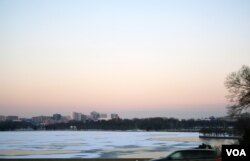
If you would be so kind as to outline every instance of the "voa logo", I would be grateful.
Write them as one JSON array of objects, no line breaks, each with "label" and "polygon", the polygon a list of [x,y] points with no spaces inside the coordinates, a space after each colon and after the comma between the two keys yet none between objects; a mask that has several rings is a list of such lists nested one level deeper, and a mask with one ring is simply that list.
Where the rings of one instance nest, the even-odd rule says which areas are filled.
[{"label": "voa logo", "polygon": [[230,155],[237,156],[246,156],[245,150],[243,149],[238,150],[240,149],[226,149],[227,156],[232,156]]}]

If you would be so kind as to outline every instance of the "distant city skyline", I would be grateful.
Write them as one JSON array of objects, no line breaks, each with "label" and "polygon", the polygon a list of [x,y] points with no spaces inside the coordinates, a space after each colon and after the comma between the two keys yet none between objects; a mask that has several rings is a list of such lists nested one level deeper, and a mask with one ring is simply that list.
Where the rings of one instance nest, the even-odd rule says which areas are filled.
[{"label": "distant city skyline", "polygon": [[243,65],[250,65],[250,0],[206,0],[202,1],[192,0],[188,1],[160,0],[151,1],[147,0],[106,1],[98,0],[91,1],[83,0],[49,0],[39,1],[27,0],[23,1],[15,0],[0,0],[0,115],[19,115],[25,117],[36,115],[46,115],[56,113],[67,115],[74,111],[88,113],[94,110],[107,113],[117,113],[123,118],[161,117],[196,118],[214,116],[226,116],[226,108],[229,103],[225,97],[228,93],[224,85],[225,78],[230,73],[237,70]]},{"label": "distant city skyline", "polygon": [[[192,118],[184,116],[185,117],[179,117],[179,118],[174,115],[174,116],[162,114],[163,115],[154,115],[154,112],[160,112],[158,111],[151,111],[153,112],[149,115],[144,115],[146,114],[140,115],[140,113],[143,111],[132,111],[136,114],[134,114],[135,117],[131,117],[129,114],[129,117],[120,117],[120,114],[116,113],[111,113],[99,112],[94,110],[88,113],[83,113],[78,111],[74,111],[69,114],[56,113],[44,114],[38,114],[30,116],[26,115],[17,115],[13,114],[5,115],[0,114],[1,119],[0,120],[4,120],[8,117],[14,117],[18,118],[13,120],[22,119],[30,119],[36,117],[52,117],[50,118],[66,117],[70,120],[81,120],[83,116],[84,117],[90,117],[94,116],[93,118],[95,118],[95,116],[102,118],[111,119],[109,118],[115,117],[122,119],[126,119],[143,118],[154,118],[158,117],[163,118],[167,118],[186,119],[201,119],[213,117],[219,117],[217,118],[224,117],[229,117],[225,115],[200,115],[197,117],[192,117]],[[137,116],[136,116],[137,112],[138,114]],[[198,113],[200,112],[198,111],[197,111]],[[177,115],[178,117],[178,114]]]},{"label": "distant city skyline", "polygon": [[[120,117],[124,119],[129,118],[127,119],[138,118],[142,118],[159,117],[163,117],[170,118],[170,117],[182,119],[188,119],[195,118],[193,119],[207,118],[212,116],[217,117],[223,117],[227,115],[226,108],[220,108],[218,109],[216,115],[211,109],[210,111],[209,106],[206,106],[209,108],[202,109],[197,107],[193,109],[192,107],[188,107],[184,109],[180,108],[179,109],[163,111],[155,110],[141,111],[137,110],[125,111],[117,112],[113,111],[107,112],[103,111],[99,113],[111,113],[109,114],[115,113],[119,114]],[[50,115],[59,113],[65,116],[71,116],[75,111],[71,111],[70,113],[64,113],[66,112],[61,113],[57,111],[53,112],[49,112],[43,111],[41,113],[33,112],[30,114],[26,114],[8,113],[7,114],[1,113],[0,115],[7,116],[17,116],[21,118],[30,118],[36,116],[50,116]],[[89,112],[77,111],[81,113],[86,115],[94,111],[89,110]],[[196,116],[191,116],[194,115]]]}]

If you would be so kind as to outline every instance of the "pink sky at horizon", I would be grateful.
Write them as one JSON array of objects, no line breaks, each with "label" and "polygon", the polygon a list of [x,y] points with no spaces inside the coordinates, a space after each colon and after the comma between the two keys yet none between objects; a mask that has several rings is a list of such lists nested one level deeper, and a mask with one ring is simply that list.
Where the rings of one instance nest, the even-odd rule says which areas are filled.
[{"label": "pink sky at horizon", "polygon": [[[92,111],[92,110],[113,112],[118,113],[128,111],[133,111],[144,110],[145,112],[154,110],[156,111],[167,110],[165,111],[178,110],[178,107],[185,107],[195,106],[196,108],[199,106],[210,105],[211,110],[216,110],[216,108],[227,104],[225,97],[226,91],[224,90],[223,83],[219,86],[215,86],[217,80],[206,81],[206,76],[201,74],[194,76],[184,80],[178,76],[175,77],[167,75],[170,77],[160,75],[155,72],[142,74],[142,72],[138,73],[139,75],[128,73],[124,75],[124,70],[123,74],[117,73],[116,76],[109,76],[108,78],[106,74],[101,73],[91,77],[85,78],[78,77],[73,79],[61,78],[57,76],[53,79],[49,76],[43,77],[47,79],[42,81],[41,78],[32,81],[28,79],[21,81],[14,80],[11,86],[5,86],[4,93],[1,97],[2,107],[7,107],[6,111],[10,110],[10,107],[15,107],[13,112],[8,113],[13,115],[21,104],[20,110],[25,109],[26,113],[35,113],[32,111],[41,111],[34,114],[46,114],[56,113],[61,111],[67,114],[69,114],[74,111],[84,112],[84,113]],[[36,107],[42,108],[42,110],[33,109]],[[222,90],[218,91],[221,87]],[[183,77],[184,73],[181,74]]]}]

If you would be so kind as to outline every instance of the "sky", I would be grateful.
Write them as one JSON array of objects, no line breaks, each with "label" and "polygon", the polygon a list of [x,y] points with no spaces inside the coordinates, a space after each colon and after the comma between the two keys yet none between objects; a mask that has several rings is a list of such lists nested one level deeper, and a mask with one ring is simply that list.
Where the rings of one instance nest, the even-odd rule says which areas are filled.
[{"label": "sky", "polygon": [[160,117],[197,118],[226,115],[226,107],[230,104],[225,96],[229,93],[224,85],[225,78],[230,73],[238,70],[243,65],[250,65],[250,0],[188,0],[126,0],[122,1],[110,0],[14,0],[0,0],[0,115],[18,115],[22,117],[27,117],[57,113],[70,116],[73,111],[81,112],[86,114],[94,110],[104,113],[118,113],[122,118]]}]

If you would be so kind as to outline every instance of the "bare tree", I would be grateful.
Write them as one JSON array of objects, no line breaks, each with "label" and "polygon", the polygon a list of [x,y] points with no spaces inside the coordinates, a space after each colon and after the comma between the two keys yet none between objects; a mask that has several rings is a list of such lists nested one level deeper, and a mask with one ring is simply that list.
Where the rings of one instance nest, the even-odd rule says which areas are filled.
[{"label": "bare tree", "polygon": [[232,105],[228,107],[228,111],[231,116],[239,116],[243,112],[248,110],[250,106],[250,69],[248,66],[244,65],[243,65],[239,71],[235,72],[232,73],[227,76],[225,83],[225,85],[230,93],[227,97],[232,104]]}]

